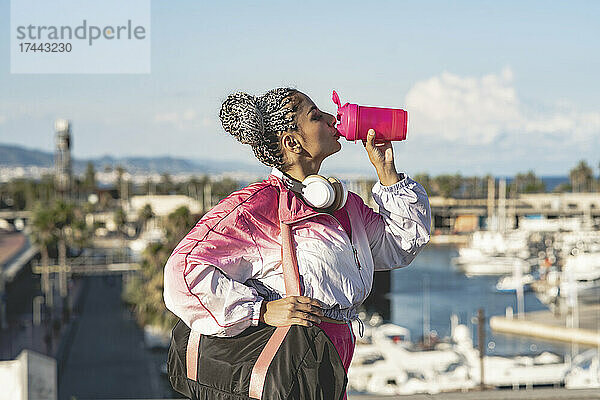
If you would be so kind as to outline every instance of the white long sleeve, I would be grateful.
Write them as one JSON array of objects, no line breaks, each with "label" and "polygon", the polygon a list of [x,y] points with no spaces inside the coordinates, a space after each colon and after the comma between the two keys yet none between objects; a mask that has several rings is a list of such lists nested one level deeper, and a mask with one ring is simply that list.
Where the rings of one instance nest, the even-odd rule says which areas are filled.
[{"label": "white long sleeve", "polygon": [[375,212],[365,204],[362,211],[364,223],[373,257],[375,270],[387,270],[407,266],[429,241],[431,228],[431,212],[427,194],[422,186],[405,175],[400,181],[390,186],[385,186],[378,182],[372,187],[372,195],[380,210]]},{"label": "white long sleeve", "polygon": [[251,325],[258,325],[260,312],[263,299],[254,288],[243,283],[253,275],[252,262],[259,258],[255,245],[240,217],[235,218],[234,214],[229,214],[216,229],[212,224],[214,220],[210,218],[203,219],[180,243],[169,258],[164,268],[164,291],[163,295],[166,307],[185,322],[191,329],[206,335],[229,337],[237,335]]}]

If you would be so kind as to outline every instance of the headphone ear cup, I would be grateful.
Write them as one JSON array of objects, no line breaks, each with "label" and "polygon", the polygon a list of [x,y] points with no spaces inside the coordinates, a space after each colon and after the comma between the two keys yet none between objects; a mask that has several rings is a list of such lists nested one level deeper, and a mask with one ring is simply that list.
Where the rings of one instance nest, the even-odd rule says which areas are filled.
[{"label": "headphone ear cup", "polygon": [[333,177],[329,177],[328,180],[334,188],[335,192],[335,200],[331,207],[334,211],[342,208],[345,204],[347,197],[347,191],[345,185],[338,179]]},{"label": "headphone ear cup", "polygon": [[302,193],[303,197],[310,206],[321,209],[330,208],[337,198],[335,189],[329,181],[329,180],[319,175],[311,175],[306,177],[302,183],[304,186]]}]

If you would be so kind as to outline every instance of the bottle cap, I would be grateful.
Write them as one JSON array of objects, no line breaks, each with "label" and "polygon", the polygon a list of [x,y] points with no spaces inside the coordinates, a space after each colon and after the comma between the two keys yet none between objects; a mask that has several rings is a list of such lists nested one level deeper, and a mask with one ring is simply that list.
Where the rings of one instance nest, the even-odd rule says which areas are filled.
[{"label": "bottle cap", "polygon": [[357,140],[358,122],[358,105],[346,103],[342,106],[337,92],[333,89],[332,100],[338,107],[337,114],[338,125],[336,127],[340,134],[350,141],[353,140]]}]

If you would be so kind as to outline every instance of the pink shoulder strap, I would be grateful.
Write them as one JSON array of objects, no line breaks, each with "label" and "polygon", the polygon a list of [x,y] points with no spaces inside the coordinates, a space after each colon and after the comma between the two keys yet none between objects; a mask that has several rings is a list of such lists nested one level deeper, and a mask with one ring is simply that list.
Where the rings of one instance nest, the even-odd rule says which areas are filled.
[{"label": "pink shoulder strap", "polygon": [[[251,375],[249,391],[249,397],[256,399],[261,399],[268,368],[278,350],[286,336],[291,326],[278,326],[259,356],[256,363],[253,368]],[[295,251],[292,251],[293,247],[293,243],[290,226],[280,221],[282,244],[282,262],[283,272],[286,290],[286,296],[295,296],[300,295],[300,286],[298,266]]]},{"label": "pink shoulder strap", "polygon": [[[249,397],[260,400],[261,399],[268,368],[286,336],[291,326],[277,327],[258,358],[251,373],[249,392]],[[286,292],[286,296],[301,295],[300,286],[299,273],[295,251],[293,251],[293,241],[290,226],[280,221],[282,245],[282,265]],[[198,358],[199,345],[201,334],[191,330],[188,341],[186,355],[186,367],[188,379],[197,380]]]}]

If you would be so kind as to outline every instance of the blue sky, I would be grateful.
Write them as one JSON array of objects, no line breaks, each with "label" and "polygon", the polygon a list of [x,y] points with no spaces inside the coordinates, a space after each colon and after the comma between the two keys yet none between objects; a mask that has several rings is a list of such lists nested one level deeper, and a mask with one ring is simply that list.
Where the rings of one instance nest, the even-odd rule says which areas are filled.
[{"label": "blue sky", "polygon": [[[143,75],[125,74],[10,74],[9,51],[10,1],[0,0],[0,143],[18,144],[51,151],[53,142],[52,121],[59,116],[73,120],[74,157],[145,155],[167,155],[196,159],[242,160],[257,163],[250,149],[223,133],[218,120],[219,105],[230,92],[241,90],[257,95],[277,86],[293,86],[308,94],[325,111],[334,112],[330,91],[336,88],[343,102],[348,101],[366,105],[407,108],[409,115],[409,140],[394,145],[397,169],[412,172],[508,175],[531,169],[542,175],[565,175],[581,158],[596,167],[600,159],[600,2],[594,1],[494,1],[440,1],[248,2],[152,1],[151,46],[151,73]],[[362,145],[343,141],[343,150],[326,160],[323,171],[372,170]]]}]

